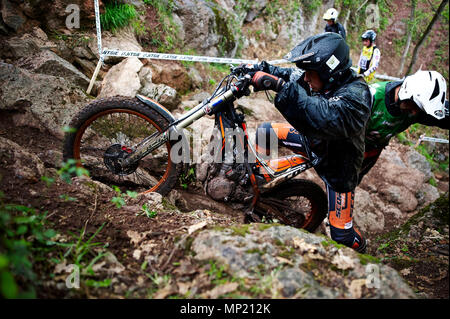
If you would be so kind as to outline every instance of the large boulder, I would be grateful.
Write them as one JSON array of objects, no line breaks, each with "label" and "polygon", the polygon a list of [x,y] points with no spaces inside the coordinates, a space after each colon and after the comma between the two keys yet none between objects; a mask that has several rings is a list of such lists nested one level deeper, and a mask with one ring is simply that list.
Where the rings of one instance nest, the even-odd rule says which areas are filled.
[{"label": "large boulder", "polygon": [[154,83],[154,78],[160,78],[161,70],[152,68],[154,67],[144,66],[139,73],[140,83],[141,81],[141,87],[139,93],[155,100],[170,110],[175,109],[179,104],[181,100],[177,90],[168,85],[162,83],[158,84]]},{"label": "large boulder", "polygon": [[217,268],[221,267],[234,278],[241,278],[255,283],[259,287],[265,290],[264,283],[270,282],[271,286],[266,288],[271,292],[272,298],[388,298],[416,298],[414,292],[403,280],[395,270],[379,263],[374,259],[366,255],[360,255],[350,248],[338,246],[327,238],[319,236],[288,226],[272,226],[256,224],[250,225],[239,225],[223,229],[205,230],[200,232],[192,243],[191,248],[194,253],[194,259],[203,262],[209,261],[217,264]]},{"label": "large boulder", "polygon": [[148,64],[140,71],[147,74],[146,78],[148,82],[148,74],[151,73],[151,82],[155,84],[164,84],[173,88],[181,94],[185,92],[191,88],[191,79],[188,74],[186,70],[180,63],[173,61],[154,60],[150,60]]},{"label": "large boulder", "polygon": [[432,175],[431,168],[425,158],[414,150],[406,146],[393,142],[385,148],[376,164],[364,178],[356,190],[354,215],[356,223],[361,230],[376,233],[386,231],[385,227],[398,227],[410,217],[412,213],[430,203],[439,197],[439,192],[437,188],[427,183]]},{"label": "large boulder", "polygon": [[[91,25],[95,18],[94,5],[94,1],[88,0],[57,0],[53,1],[37,0],[31,1],[19,1],[21,2],[20,6],[21,10],[26,16],[39,21],[45,29],[52,30],[67,30],[66,25],[66,19],[69,14],[66,10],[69,5],[77,5],[80,10],[80,25]],[[99,1],[101,7],[103,6],[102,1]]]},{"label": "large boulder", "polygon": [[434,175],[432,172],[430,163],[427,161],[426,157],[416,151],[416,150],[412,149],[403,154],[403,158],[404,156],[405,161],[408,165],[409,166],[418,170],[424,174],[424,182],[428,182],[430,179],[434,177]]},{"label": "large boulder", "polygon": [[238,43],[233,30],[229,23],[230,14],[232,19],[236,18],[233,12],[228,12],[217,3],[198,0],[178,0],[173,3],[175,3],[174,16],[176,16],[180,29],[184,31],[179,33],[179,39],[185,43],[187,48],[195,49],[198,53],[213,56],[218,56],[222,53],[230,56],[234,56]]},{"label": "large boulder", "polygon": [[[43,74],[35,74],[17,67],[13,65],[0,62],[0,110],[9,110],[15,112],[21,125],[31,125],[37,127],[43,131],[47,131],[57,137],[62,138],[63,134],[62,128],[69,123],[71,119],[89,100],[85,93],[73,83],[62,77]],[[26,117],[26,121],[20,121],[20,117]]]},{"label": "large boulder", "polygon": [[135,57],[131,57],[125,59],[118,64],[113,66],[108,72],[104,78],[102,84],[102,88],[99,97],[107,97],[119,95],[134,97],[138,91],[141,87],[141,84],[138,73],[143,65],[139,59]]},{"label": "large boulder", "polygon": [[243,97],[236,102],[237,107],[242,107],[246,116],[246,120],[248,123],[255,122],[259,124],[262,122],[287,122],[278,110],[277,110],[273,104],[264,97]]},{"label": "large boulder", "polygon": [[176,109],[181,100],[176,90],[168,86],[163,84],[158,84],[148,83],[138,91],[139,93],[150,98],[155,100],[170,110]]},{"label": "large boulder", "polygon": [[86,76],[70,63],[57,55],[53,52],[49,50],[44,50],[38,53],[38,54],[20,59],[17,63],[18,66],[31,72],[44,74],[67,78],[73,81],[73,82],[81,87],[87,88],[90,81]]}]

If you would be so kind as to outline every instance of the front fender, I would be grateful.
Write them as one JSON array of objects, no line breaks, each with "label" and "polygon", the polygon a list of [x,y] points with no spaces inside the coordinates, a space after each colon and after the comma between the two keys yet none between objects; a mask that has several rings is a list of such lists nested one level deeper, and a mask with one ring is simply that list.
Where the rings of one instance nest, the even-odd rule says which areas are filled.
[{"label": "front fender", "polygon": [[163,106],[157,102],[145,96],[138,94],[135,96],[142,102],[165,118],[169,123],[174,123],[175,119],[171,113]]}]

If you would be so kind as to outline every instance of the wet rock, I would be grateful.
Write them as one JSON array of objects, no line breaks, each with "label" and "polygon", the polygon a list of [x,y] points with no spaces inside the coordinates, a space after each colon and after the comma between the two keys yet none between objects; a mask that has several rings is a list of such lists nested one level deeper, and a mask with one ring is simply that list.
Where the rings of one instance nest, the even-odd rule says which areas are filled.
[{"label": "wet rock", "polygon": [[362,189],[357,188],[355,194],[354,218],[355,222],[362,232],[370,231],[371,232],[378,232],[384,230],[385,222],[384,215],[382,211],[384,205],[381,200],[379,200],[377,196],[373,196],[368,192]]},{"label": "wet rock", "polygon": [[2,40],[1,46],[2,44],[1,56],[6,58],[17,59],[23,57],[30,56],[38,52],[39,48],[34,39],[30,36],[25,35],[21,37],[15,37],[8,39]]},{"label": "wet rock", "polygon": [[191,80],[192,86],[194,89],[197,88],[201,88],[203,83],[203,79],[197,69],[193,67],[190,67],[188,73],[188,75]]},{"label": "wet rock", "polygon": [[397,204],[400,210],[408,212],[415,210],[418,206],[418,202],[414,194],[410,191],[404,187],[400,186],[386,184],[380,187],[379,191],[384,197],[388,202]]},{"label": "wet rock", "polygon": [[247,22],[251,22],[264,10],[266,6],[268,1],[266,0],[258,0],[252,2],[250,8],[246,14],[245,17],[244,21]]},{"label": "wet rock", "polygon": [[216,27],[216,17],[214,11],[210,8],[206,2],[197,0],[179,0],[175,2],[176,6],[174,12],[180,19],[182,29],[185,30],[184,35],[185,35],[184,40],[188,48],[195,48],[200,53],[213,56],[218,56],[218,51],[215,46],[219,43],[219,36],[214,31]]},{"label": "wet rock", "polygon": [[100,182],[93,180],[87,176],[83,175],[81,176],[73,177],[71,181],[74,186],[77,187],[77,193],[78,195],[90,200],[94,194],[99,193],[105,194],[114,192],[112,188]]},{"label": "wet rock", "polygon": [[316,281],[314,280],[313,276],[301,270],[301,269],[288,268],[282,270],[276,274],[275,281],[275,288],[281,291],[281,295],[286,298],[293,297],[298,297],[311,299],[315,299],[334,298],[336,294],[333,291],[333,290],[327,287],[320,287]]},{"label": "wet rock", "polygon": [[190,89],[191,85],[191,80],[187,73],[185,68],[177,62],[173,61],[151,60],[143,69],[151,68],[152,77],[151,82],[155,84],[164,84],[173,88],[181,93],[185,92]]},{"label": "wet rock", "polygon": [[[266,99],[261,98],[257,98],[243,97],[237,101],[237,105],[243,108],[246,115],[246,119],[249,123],[249,126],[256,128],[256,122],[258,123],[267,121],[274,122],[278,121],[284,122],[285,120],[282,116],[280,112],[276,109],[274,105]],[[253,122],[253,125],[250,124]]]},{"label": "wet rock", "polygon": [[211,96],[211,93],[203,91],[198,93],[190,97],[190,100],[195,102],[200,103],[207,99]]},{"label": "wet rock", "polygon": [[75,56],[82,59],[93,60],[95,59],[95,55],[92,53],[88,47],[80,46],[74,48],[73,53]]},{"label": "wet rock", "polygon": [[[74,58],[75,61],[79,66],[82,70],[85,75],[90,77],[94,74],[96,67],[95,63],[92,62],[92,61],[84,59],[77,57]],[[97,78],[99,79],[103,79],[104,75],[104,73],[100,71]]]}]

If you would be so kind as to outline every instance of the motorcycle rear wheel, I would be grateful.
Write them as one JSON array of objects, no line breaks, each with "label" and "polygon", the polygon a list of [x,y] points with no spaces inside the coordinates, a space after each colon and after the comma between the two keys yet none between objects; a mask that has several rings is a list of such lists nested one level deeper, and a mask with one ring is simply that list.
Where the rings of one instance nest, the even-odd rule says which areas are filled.
[{"label": "motorcycle rear wheel", "polygon": [[277,215],[265,210],[264,214],[269,221],[278,220],[280,223],[295,227],[304,229],[310,232],[314,232],[320,225],[328,213],[328,203],[326,194],[319,185],[311,181],[302,179],[293,179],[285,182],[273,189],[261,195],[261,202],[274,208],[281,214]]}]

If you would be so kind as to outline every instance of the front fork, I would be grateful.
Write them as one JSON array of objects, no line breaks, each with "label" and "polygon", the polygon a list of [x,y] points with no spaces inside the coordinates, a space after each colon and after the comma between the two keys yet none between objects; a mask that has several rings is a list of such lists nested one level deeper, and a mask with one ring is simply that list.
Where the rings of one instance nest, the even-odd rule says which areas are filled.
[{"label": "front fork", "polygon": [[161,132],[157,132],[146,138],[132,148],[132,152],[127,156],[121,160],[121,164],[123,167],[131,165],[137,162],[164,144],[172,140],[177,140],[181,134],[182,130],[190,125],[197,120],[206,115],[213,114],[223,105],[233,101],[236,99],[235,95],[235,91],[233,88],[227,91],[205,104],[201,103],[187,113],[181,118],[170,124],[170,126]]}]

